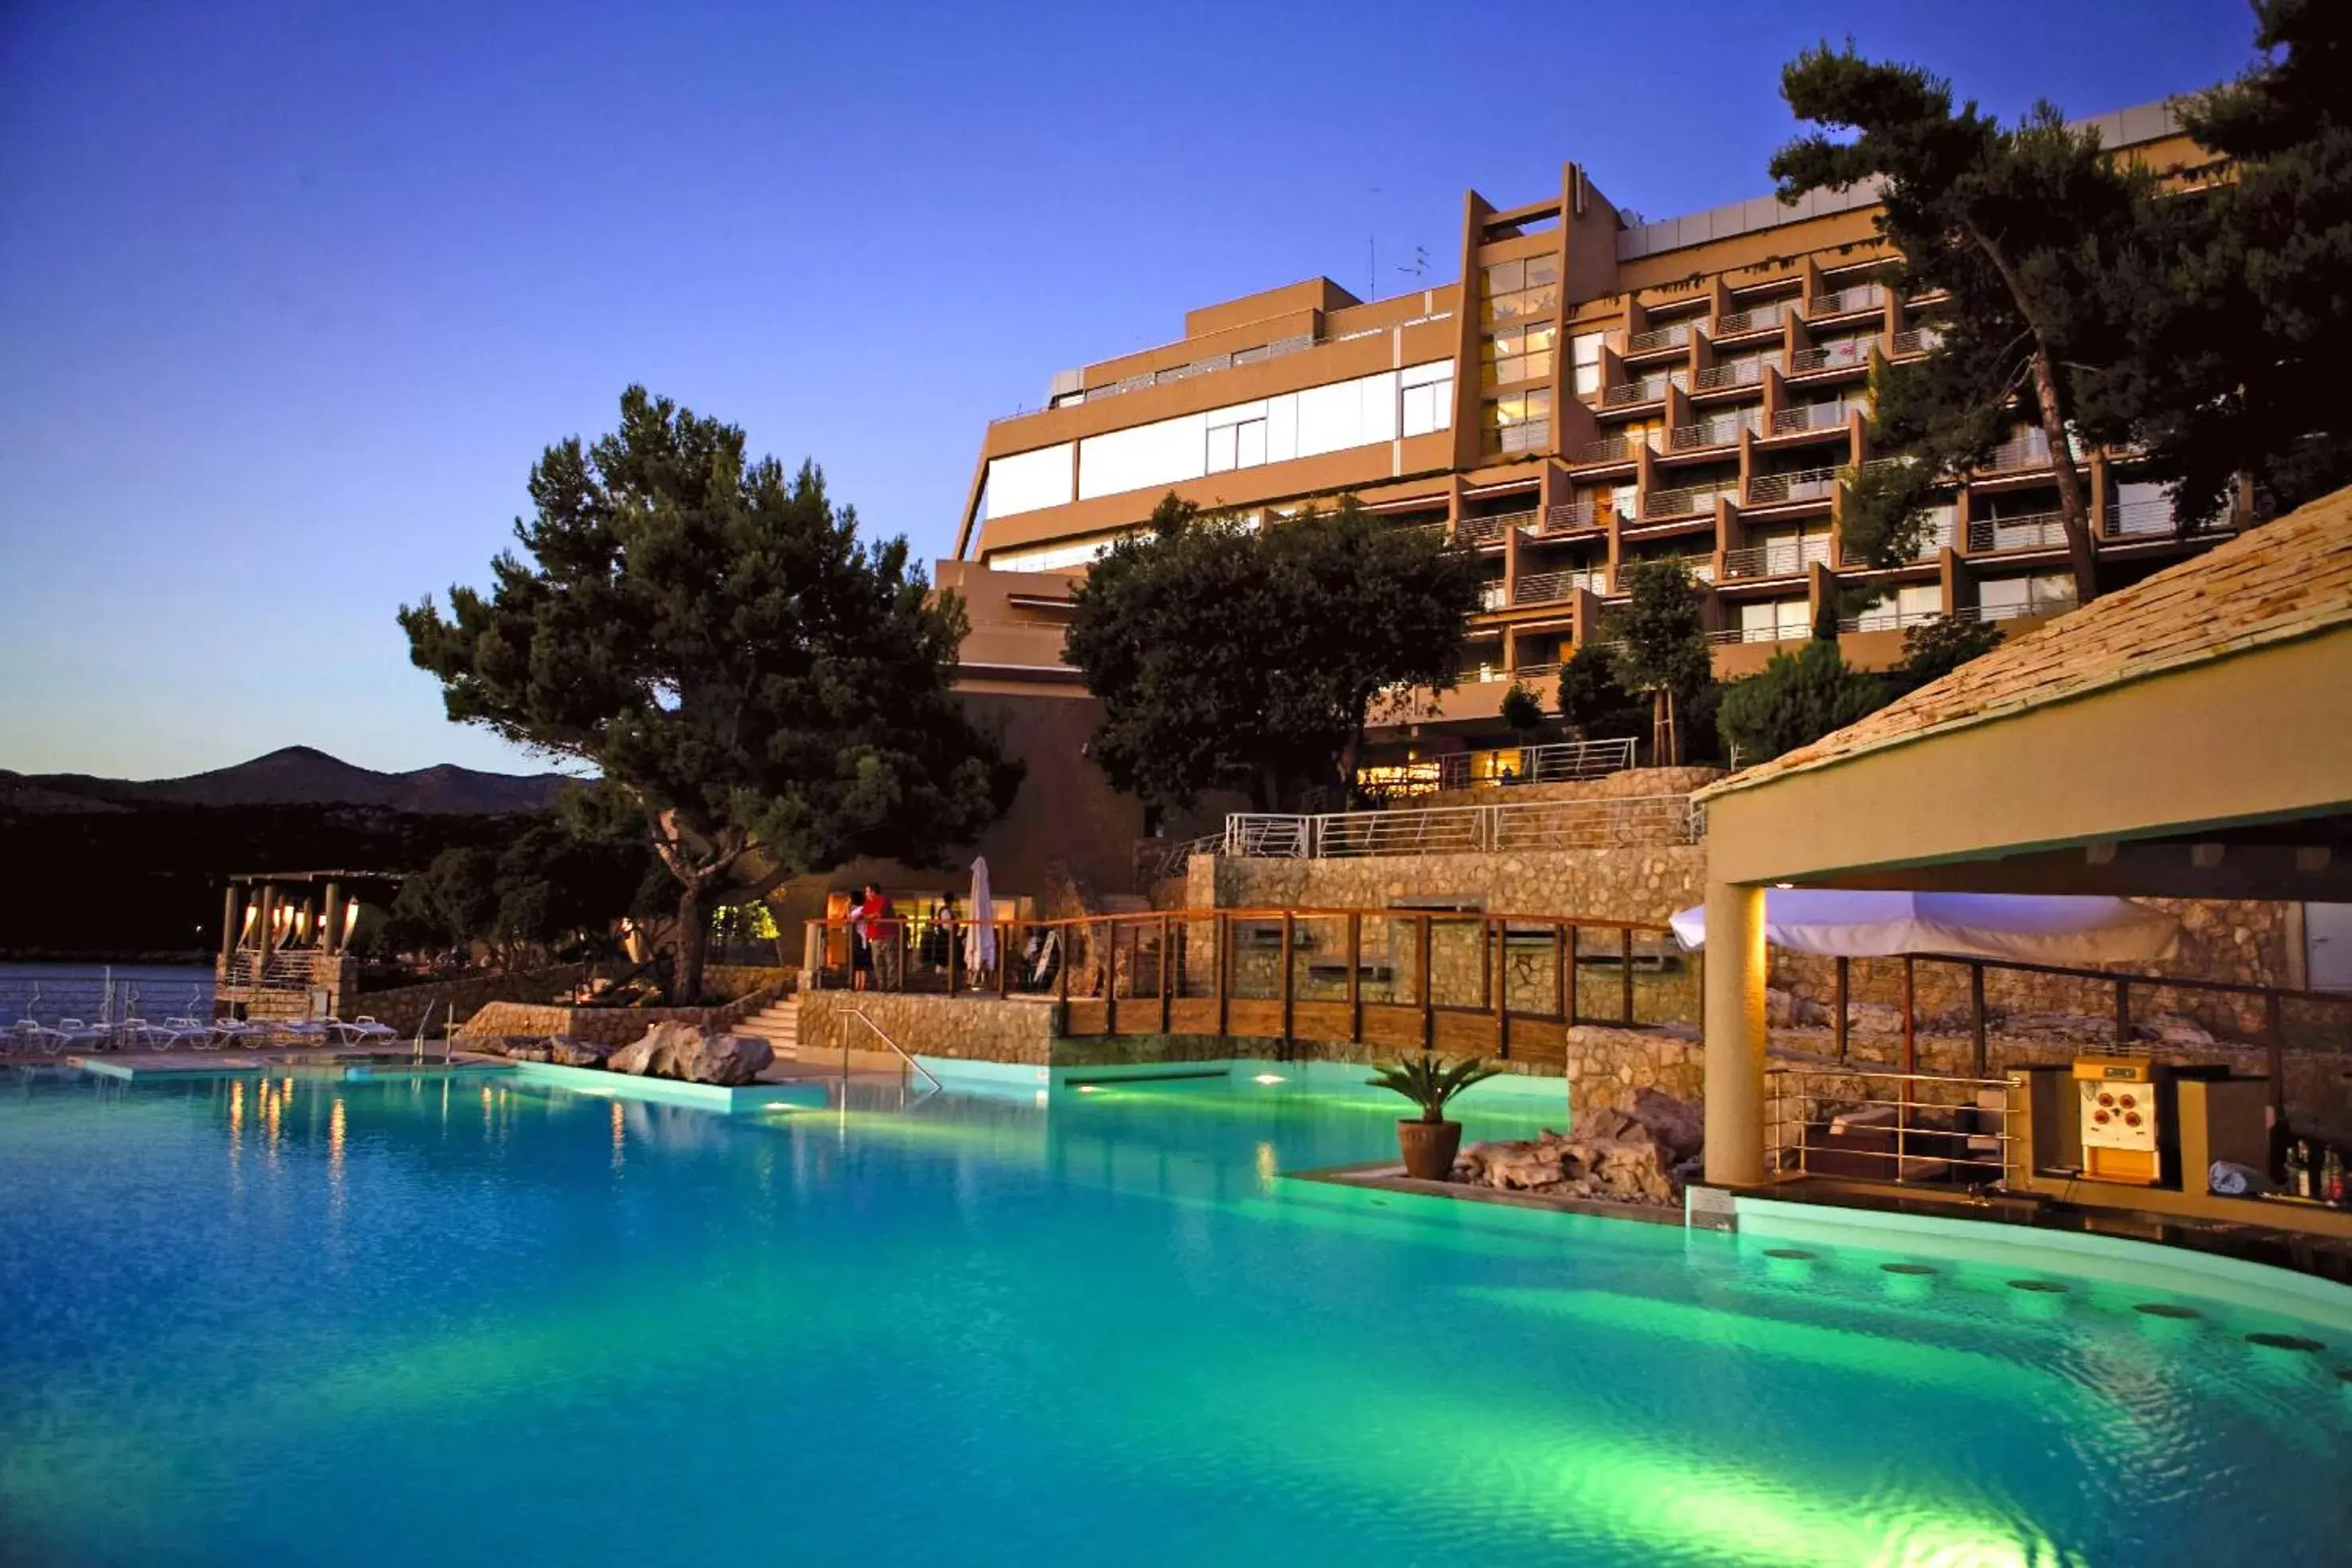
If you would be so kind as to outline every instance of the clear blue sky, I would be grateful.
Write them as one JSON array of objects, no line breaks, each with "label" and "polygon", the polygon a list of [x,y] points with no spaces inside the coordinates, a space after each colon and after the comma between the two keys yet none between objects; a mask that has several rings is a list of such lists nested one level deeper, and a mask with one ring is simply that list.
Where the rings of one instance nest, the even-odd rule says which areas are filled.
[{"label": "clear blue sky", "polygon": [[1425,246],[1435,279],[1453,275],[1464,187],[1511,204],[1555,188],[1560,162],[1579,158],[1613,200],[1657,217],[1763,192],[1768,154],[1792,127],[1776,92],[1779,63],[1824,35],[1929,65],[2003,113],[2046,95],[2079,116],[2207,85],[2247,62],[2252,27],[2240,0],[1798,3],[1068,5],[404,4],[5,0],[0,26],[0,768],[168,776],[305,742],[371,767],[537,765],[488,736],[448,725],[391,617],[399,602],[485,577],[546,442],[604,429],[632,380],[747,427],[755,450],[816,458],[870,531],[907,534],[925,558],[947,551],[986,419],[1038,403],[1053,370],[1179,337],[1186,308],[1325,272],[1362,294],[1374,236],[1383,295],[1413,286],[1396,266]]}]

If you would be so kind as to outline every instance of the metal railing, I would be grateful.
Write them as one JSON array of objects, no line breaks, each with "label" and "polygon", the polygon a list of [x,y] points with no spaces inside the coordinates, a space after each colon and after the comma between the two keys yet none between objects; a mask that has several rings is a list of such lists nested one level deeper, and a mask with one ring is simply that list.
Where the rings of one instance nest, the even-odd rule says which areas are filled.
[{"label": "metal railing", "polygon": [[1569,456],[1569,462],[1582,465],[1613,464],[1631,461],[1640,444],[1622,435],[1601,438],[1583,444]]},{"label": "metal railing", "polygon": [[1726,580],[1758,579],[1801,574],[1811,563],[1829,561],[1830,542],[1826,535],[1801,539],[1782,539],[1723,552]]},{"label": "metal railing", "polygon": [[1759,385],[1763,378],[1763,371],[1769,361],[1762,358],[1750,358],[1721,363],[1698,371],[1693,381],[1694,390],[1704,392]]},{"label": "metal railing", "polygon": [[1981,471],[1988,473],[2019,471],[2050,466],[2051,454],[2046,436],[2036,432],[2000,444],[1989,455]]},{"label": "metal railing", "polygon": [[1790,356],[1789,372],[1791,377],[1831,371],[1854,369],[1866,365],[1874,340],[1853,338],[1798,351]]},{"label": "metal railing", "polygon": [[1691,323],[1678,322],[1632,335],[1627,340],[1625,351],[1629,356],[1685,346],[1690,341]]},{"label": "metal railing", "polygon": [[1722,485],[1709,485],[1652,492],[1643,498],[1642,515],[1644,519],[1675,517],[1710,510],[1718,497],[1734,493]]},{"label": "metal railing", "polygon": [[1854,405],[1842,400],[1801,406],[1776,411],[1771,422],[1770,434],[1774,435],[1799,434],[1815,430],[1843,429],[1848,423],[1848,416]]},{"label": "metal railing", "polygon": [[1719,319],[1714,335],[1720,338],[1780,328],[1787,317],[1789,307],[1785,302],[1775,302],[1725,314]]},{"label": "metal railing", "polygon": [[1456,531],[1457,541],[1470,545],[1483,545],[1500,542],[1509,528],[1532,525],[1538,517],[1537,511],[1531,508],[1522,511],[1465,517],[1460,519]]},{"label": "metal railing", "polygon": [[1767,1173],[1906,1184],[1929,1183],[1971,1186],[2000,1186],[2011,1167],[2011,1085],[2007,1080],[1864,1070],[1850,1067],[1780,1067],[1768,1068],[1765,1100]]},{"label": "metal railing", "polygon": [[2112,504],[2107,510],[2107,532],[2112,537],[2145,537],[2174,534],[2179,531],[2178,518],[2172,501],[2161,499]]},{"label": "metal railing", "polygon": [[1898,358],[1926,353],[1941,345],[1942,334],[1934,329],[1915,329],[1897,333],[1893,340],[1892,353]]},{"label": "metal railing", "polygon": [[1842,618],[1839,622],[1840,632],[1859,632],[1900,630],[1945,619],[1944,612],[1937,610],[1874,610],[1855,616]]},{"label": "metal railing", "polygon": [[2078,606],[2073,595],[2037,597],[2022,601],[1960,607],[1951,612],[1953,619],[1965,621],[1990,622],[2011,619],[2055,617],[2070,612]]},{"label": "metal railing", "polygon": [[1664,399],[1673,379],[1664,375],[1653,375],[1608,388],[1603,392],[1602,405],[1606,408],[1624,407]]},{"label": "metal railing", "polygon": [[1601,848],[1627,845],[1677,845],[1697,841],[1689,797],[1672,795],[1611,800],[1542,801],[1504,806],[1470,806],[1307,815],[1236,813],[1228,817],[1225,852],[1235,856],[1306,859]]},{"label": "metal railing", "polygon": [[1554,504],[1544,512],[1540,527],[1525,531],[1547,535],[1581,532],[1605,528],[1614,513],[1613,506],[1609,501],[1586,500]]},{"label": "metal railing", "polygon": [[[1631,768],[1634,763],[1634,741],[1628,739],[1551,743],[1512,749],[1507,748],[1450,754],[1435,758],[1438,788],[1452,789],[1520,784],[1575,781],[1597,779]],[[1535,673],[1537,667],[1524,665],[1517,673],[1522,679]]]},{"label": "metal railing", "polygon": [[1706,633],[1706,640],[1716,646],[1809,640],[1812,634],[1811,623],[1776,623],[1723,629]]},{"label": "metal railing", "polygon": [[[837,1005],[835,1009],[836,1016],[853,1019],[861,1023],[901,1059],[906,1067],[927,1081],[934,1091],[943,1089],[943,1083],[860,1009]],[[846,1031],[845,1031],[844,1045],[845,1061],[848,1050]]]},{"label": "metal railing", "polygon": [[1539,451],[1549,444],[1550,438],[1550,425],[1548,418],[1499,426],[1486,433],[1490,441],[1489,451],[1512,454]]},{"label": "metal railing", "polygon": [[1968,527],[1968,548],[1971,552],[2058,548],[2067,543],[2062,514],[2053,511],[2010,518],[1970,518]]},{"label": "metal railing", "polygon": [[1817,296],[1807,311],[1811,319],[1884,307],[1886,297],[1885,287],[1877,284],[1864,284],[1846,287],[1832,293]]},{"label": "metal railing", "polygon": [[1138,888],[1148,888],[1150,883],[1184,875],[1193,854],[1215,854],[1224,841],[1222,832],[1179,841],[1151,840],[1138,841],[1133,852],[1133,878]]},{"label": "metal railing", "polygon": [[1480,590],[1480,608],[1485,611],[1496,611],[1507,607],[1508,601],[1507,585],[1503,580],[1497,578],[1482,582]]},{"label": "metal railing", "polygon": [[1910,559],[1915,561],[1931,560],[1943,549],[1955,543],[1957,536],[1956,517],[1948,509],[1934,516],[1921,533],[1913,549]]},{"label": "metal railing", "polygon": [[1557,570],[1549,572],[1521,573],[1513,586],[1510,603],[1520,606],[1561,602],[1580,591],[1606,595],[1605,572],[1599,570]]},{"label": "metal railing", "polygon": [[1669,433],[1669,448],[1675,452],[1737,444],[1741,433],[1759,430],[1761,420],[1761,410],[1747,410],[1731,413],[1721,414],[1686,425],[1675,427]]},{"label": "metal railing", "polygon": [[1754,476],[1748,483],[1748,505],[1757,507],[1832,499],[1837,485],[1838,468],[1831,466],[1811,468],[1780,474]]}]

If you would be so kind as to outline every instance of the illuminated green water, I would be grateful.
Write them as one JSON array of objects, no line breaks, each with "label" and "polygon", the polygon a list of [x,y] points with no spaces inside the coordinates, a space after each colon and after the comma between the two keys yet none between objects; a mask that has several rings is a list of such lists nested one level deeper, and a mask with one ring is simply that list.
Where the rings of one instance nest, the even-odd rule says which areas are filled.
[{"label": "illuminated green water", "polygon": [[[2063,1298],[2011,1291],[2006,1271],[1944,1262],[1924,1281],[1884,1274],[1888,1255],[1836,1248],[1811,1263],[1770,1260],[1756,1240],[1356,1192],[1276,1176],[1392,1149],[1393,1099],[1283,1083],[1150,1083],[1031,1103],[944,1096],[735,1121],[469,1080],[116,1086],[18,1079],[0,1088],[0,1556],[63,1563],[952,1561],[1449,1563],[1514,1552],[1579,1563],[2139,1563],[2333,1560],[2352,1524],[2341,1469],[2352,1453],[2351,1343],[2305,1354],[2247,1345],[2247,1331],[2327,1332],[2210,1301],[2186,1325],[2132,1312],[2144,1291],[2078,1280]],[[1528,1132],[1525,1117],[1486,1114],[1472,1135]]]}]

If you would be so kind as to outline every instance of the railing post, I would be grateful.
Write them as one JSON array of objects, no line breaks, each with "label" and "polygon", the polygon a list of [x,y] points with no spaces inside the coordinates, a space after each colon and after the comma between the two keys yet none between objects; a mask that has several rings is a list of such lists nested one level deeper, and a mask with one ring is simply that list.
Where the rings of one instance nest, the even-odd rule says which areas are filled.
[{"label": "railing post", "polygon": [[1987,1029],[1983,963],[1972,960],[1969,966],[1970,985],[1971,1036],[1973,1075],[1980,1080],[1986,1077],[1988,1067]]},{"label": "railing post", "polygon": [[2264,988],[2264,1024],[2270,1081],[2268,1100],[2273,1129],[2284,1127],[2285,1120],[2284,1042],[2282,998],[2275,988]]},{"label": "railing post", "polygon": [[1056,965],[1056,994],[1062,1015],[1061,1028],[1065,1033],[1067,1030],[1067,1004],[1069,997],[1069,977],[1075,960],[1070,939],[1078,928],[1075,925],[1063,927]]},{"label": "railing post", "polygon": [[1622,1007],[1623,1022],[1629,1027],[1635,1024],[1635,993],[1633,957],[1633,933],[1630,925],[1620,927]]},{"label": "railing post", "polygon": [[2115,1043],[2118,1050],[2127,1050],[2130,1042],[2129,981],[2127,977],[2118,977],[2115,988]]},{"label": "railing post", "polygon": [[1434,1009],[1433,975],[1431,967],[1432,948],[1432,916],[1423,913],[1419,918],[1417,940],[1418,951],[1418,982],[1423,1008],[1423,1048],[1425,1052],[1433,1049],[1434,1032]]},{"label": "railing post", "polygon": [[1361,956],[1361,912],[1351,911],[1348,916],[1348,953],[1347,998],[1350,1019],[1350,1042],[1360,1044],[1362,1040],[1362,1002],[1360,991]]},{"label": "railing post", "polygon": [[1848,1060],[1850,1019],[1850,958],[1841,954],[1834,960],[1833,1033],[1836,1061],[1843,1064]]},{"label": "railing post", "polygon": [[1217,1032],[1221,1038],[1229,1034],[1229,956],[1231,936],[1230,916],[1221,912],[1213,915],[1213,939],[1215,946],[1213,966],[1213,981],[1216,1001]]},{"label": "railing post", "polygon": [[1106,1032],[1109,1036],[1118,1036],[1119,945],[1119,926],[1116,916],[1106,919],[1105,967]]},{"label": "railing post", "polygon": [[1906,1075],[1905,1097],[1907,1101],[1911,1090],[1906,1076],[1916,1072],[1915,1025],[1916,1004],[1916,958],[1907,953],[1903,959],[1902,1013],[1901,1025],[1902,1072]]},{"label": "railing post", "polygon": [[1493,966],[1493,921],[1491,916],[1481,914],[1478,936],[1478,954],[1481,974],[1479,1006],[1483,1010],[1492,1008],[1495,989]]},{"label": "railing post", "polygon": [[958,995],[960,988],[959,980],[961,965],[961,934],[953,923],[947,926],[948,945],[947,982],[948,995],[952,998]]},{"label": "railing post", "polygon": [[1282,1058],[1288,1060],[1292,1048],[1294,985],[1293,978],[1294,915],[1286,909],[1282,914],[1280,941],[1280,969],[1279,979],[1281,1048]]},{"label": "railing post", "polygon": [[1565,1049],[1565,1030],[1572,1022],[1569,1002],[1569,987],[1567,953],[1569,926],[1563,922],[1554,921],[1553,959],[1555,973],[1555,1000],[1563,1026],[1563,1049]]},{"label": "railing post", "polygon": [[1508,930],[1507,922],[1502,927],[1499,940],[1493,942],[1495,971],[1492,981],[1492,1000],[1496,1039],[1496,1054],[1499,1059],[1508,1059],[1510,1052],[1508,998]]},{"label": "railing post", "polygon": [[996,947],[998,994],[1001,1000],[1009,995],[1011,973],[1013,956],[1009,941],[1011,921],[998,923]]},{"label": "railing post", "polygon": [[1565,925],[1565,943],[1562,959],[1563,987],[1561,993],[1564,1029],[1575,1026],[1578,1021],[1579,1002],[1578,944],[1580,928],[1571,923]]},{"label": "railing post", "polygon": [[1171,964],[1172,942],[1172,930],[1170,919],[1164,913],[1160,920],[1159,970],[1160,1013],[1160,1032],[1164,1036],[1171,1031],[1172,1021],[1172,998],[1171,983]]}]

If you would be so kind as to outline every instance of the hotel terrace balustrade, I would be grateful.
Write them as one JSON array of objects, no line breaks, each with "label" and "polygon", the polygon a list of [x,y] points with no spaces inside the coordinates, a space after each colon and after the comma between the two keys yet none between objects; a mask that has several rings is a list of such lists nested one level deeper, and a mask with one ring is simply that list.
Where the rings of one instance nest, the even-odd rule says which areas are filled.
[{"label": "hotel terrace balustrade", "polygon": [[1838,624],[1841,632],[1867,632],[1904,630],[1947,618],[1941,610],[1916,610],[1880,609],[1840,619]]},{"label": "hotel terrace balustrade", "polygon": [[1812,562],[1826,563],[1830,558],[1830,540],[1824,536],[1797,539],[1777,540],[1724,552],[1724,576],[1728,581],[1801,575]]},{"label": "hotel terrace balustrade", "polygon": [[1759,432],[1761,427],[1761,410],[1747,410],[1715,416],[1696,423],[1674,428],[1669,434],[1669,449],[1674,452],[1737,445],[1742,432]]},{"label": "hotel terrace balustrade", "polygon": [[1752,507],[1767,507],[1831,499],[1834,496],[1840,470],[1834,466],[1805,469],[1782,474],[1757,476],[1748,481],[1748,504]]},{"label": "hotel terrace balustrade", "polygon": [[1950,618],[1962,621],[1993,622],[2013,619],[2057,617],[2077,609],[2076,599],[2070,593],[2063,595],[2036,595],[2026,600],[2000,603],[1960,606],[1950,612]]},{"label": "hotel terrace balustrade", "polygon": [[[1360,790],[1392,800],[1450,790],[1590,780],[1633,768],[1636,743],[1627,738],[1469,750],[1358,768],[1356,781]],[[1558,674],[1558,664],[1523,667],[1516,674],[1523,680]]]},{"label": "hotel terrace balustrade", "polygon": [[1968,528],[1968,549],[1972,553],[2064,548],[2067,539],[2061,513],[2052,511],[2009,518],[1970,518]]},{"label": "hotel terrace balustrade", "polygon": [[1545,510],[1539,526],[1522,528],[1523,536],[1543,538],[1606,529],[1613,515],[1613,509],[1607,502],[1587,501],[1556,503]]},{"label": "hotel terrace balustrade", "polygon": [[1773,414],[1769,432],[1772,437],[1825,430],[1843,430],[1848,425],[1850,413],[1859,410],[1861,405],[1840,400],[1779,410]]}]

